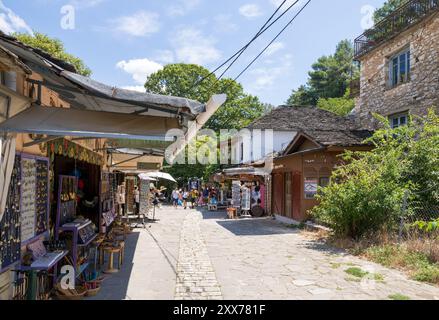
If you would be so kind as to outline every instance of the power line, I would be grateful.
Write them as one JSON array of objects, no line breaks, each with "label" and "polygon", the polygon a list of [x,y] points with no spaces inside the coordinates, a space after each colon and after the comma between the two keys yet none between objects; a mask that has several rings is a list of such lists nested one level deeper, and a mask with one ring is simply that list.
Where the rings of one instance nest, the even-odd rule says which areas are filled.
[{"label": "power line", "polygon": [[[241,51],[230,64],[222,73],[217,79],[216,82],[218,82],[231,67],[239,58],[245,51],[256,38],[260,36],[265,27],[277,13],[285,3],[288,0],[284,0],[275,11],[272,15],[253,38]],[[274,22],[274,23],[277,21],[287,12],[296,4],[300,1],[296,0],[293,4],[288,7],[282,14],[282,15],[277,18]]]},{"label": "power line", "polygon": [[[276,14],[281,8],[287,0],[284,0],[270,17],[264,24],[258,32],[249,42],[236,52],[219,66],[208,74],[195,83],[188,91],[192,90],[194,88],[199,85],[204,81],[211,76],[238,55],[240,55],[232,62],[234,63],[245,50],[260,36],[264,33],[274,24],[280,19],[296,4],[301,0],[297,0],[291,5],[283,12],[276,19],[270,23],[270,22]],[[225,72],[223,72],[222,77]],[[226,71],[230,68],[229,67]]]},{"label": "power line", "polygon": [[279,36],[289,27],[300,14],[309,4],[312,0],[308,0],[307,2],[297,13],[285,26],[269,43],[250,63],[245,67],[243,71],[240,72],[236,78],[234,78],[235,81],[250,68],[253,64],[271,45],[274,41],[276,41]]}]

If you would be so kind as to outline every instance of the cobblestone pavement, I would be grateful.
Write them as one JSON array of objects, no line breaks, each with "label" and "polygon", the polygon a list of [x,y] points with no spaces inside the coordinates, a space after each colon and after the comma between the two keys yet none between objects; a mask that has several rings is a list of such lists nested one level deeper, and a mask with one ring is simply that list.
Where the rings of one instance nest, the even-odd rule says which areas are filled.
[{"label": "cobblestone pavement", "polygon": [[159,221],[148,225],[147,229],[137,228],[128,237],[126,241],[125,256],[125,261],[118,273],[112,274],[103,282],[101,290],[97,296],[89,299],[108,300],[173,300],[175,295],[176,273],[180,242],[180,233],[183,222],[188,212],[183,210],[175,211],[171,211],[165,207],[157,210],[156,217]]},{"label": "cobblestone pavement", "polygon": [[221,291],[212,266],[207,249],[201,234],[200,229],[201,213],[193,211],[186,217],[182,227],[180,239],[180,247],[177,268],[176,299],[190,300],[188,299],[202,300],[213,299],[217,300],[222,298]]},{"label": "cobblestone pavement", "polygon": [[[299,300],[322,299],[346,299],[350,300],[365,299],[389,299],[389,295],[400,294],[413,299],[439,299],[439,288],[410,280],[402,273],[356,257],[330,247],[305,235],[300,231],[288,228],[269,218],[253,220],[225,220],[225,213],[213,213],[203,212],[204,219],[200,225],[203,236],[206,241],[208,252],[221,287],[224,299],[230,300],[241,299],[292,299]],[[345,271],[350,268],[358,268],[370,274],[362,279],[352,276]]]},{"label": "cobblestone pavement", "polygon": [[[127,240],[127,250],[125,262],[120,272],[111,276],[103,283],[103,287],[96,299],[222,299],[232,300],[253,299],[293,299],[297,300],[322,299],[388,299],[390,295],[399,294],[414,299],[439,299],[439,288],[410,280],[402,273],[350,255],[340,250],[333,249],[297,230],[286,227],[268,218],[247,220],[226,220],[224,212],[203,212],[165,207],[158,211],[159,221],[147,229],[137,229]],[[346,273],[348,268],[357,268],[369,272],[370,276],[360,279]]]}]

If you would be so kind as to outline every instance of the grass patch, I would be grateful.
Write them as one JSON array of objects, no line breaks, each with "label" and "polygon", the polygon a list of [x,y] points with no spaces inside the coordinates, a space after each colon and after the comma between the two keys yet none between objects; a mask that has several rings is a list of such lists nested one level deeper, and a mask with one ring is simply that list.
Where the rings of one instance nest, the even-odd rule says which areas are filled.
[{"label": "grass patch", "polygon": [[341,267],[341,263],[330,263],[332,269],[337,269]]},{"label": "grass patch", "polygon": [[345,270],[345,272],[351,276],[352,276],[358,279],[361,279],[367,276],[376,281],[384,281],[384,276],[378,273],[372,273],[372,274],[366,271],[365,271],[358,267],[352,267]]},{"label": "grass patch", "polygon": [[373,246],[365,250],[365,256],[370,259],[387,267],[401,269],[408,272],[411,278],[418,281],[431,283],[435,284],[439,284],[439,264],[434,262],[430,261],[428,255],[422,252],[415,252],[408,250],[405,246],[399,245],[387,244],[389,245]]},{"label": "grass patch", "polygon": [[389,299],[394,300],[402,301],[411,300],[410,297],[397,293],[398,294],[393,294],[388,296]]},{"label": "grass patch", "polygon": [[344,271],[348,274],[358,278],[362,278],[369,274],[365,271],[360,268],[356,267],[352,267]]}]

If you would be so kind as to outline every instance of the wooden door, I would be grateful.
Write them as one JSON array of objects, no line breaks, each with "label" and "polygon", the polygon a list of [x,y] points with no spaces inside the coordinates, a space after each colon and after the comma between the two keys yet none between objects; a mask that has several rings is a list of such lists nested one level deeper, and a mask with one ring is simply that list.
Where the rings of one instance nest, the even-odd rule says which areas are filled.
[{"label": "wooden door", "polygon": [[293,218],[293,208],[292,187],[292,172],[287,172],[289,173],[285,173],[284,184],[284,196],[285,194],[284,201],[284,215],[289,218]]},{"label": "wooden door", "polygon": [[277,174],[273,174],[273,178],[272,199],[272,210],[273,214],[283,215],[283,195],[284,191],[283,189],[284,185],[283,180],[283,174],[281,173],[275,173]]},{"label": "wooden door", "polygon": [[302,176],[300,172],[295,172],[293,173],[292,184],[292,199],[293,215],[292,213],[293,219],[300,221],[304,218],[302,218],[301,208],[302,190],[301,185],[302,187]]}]

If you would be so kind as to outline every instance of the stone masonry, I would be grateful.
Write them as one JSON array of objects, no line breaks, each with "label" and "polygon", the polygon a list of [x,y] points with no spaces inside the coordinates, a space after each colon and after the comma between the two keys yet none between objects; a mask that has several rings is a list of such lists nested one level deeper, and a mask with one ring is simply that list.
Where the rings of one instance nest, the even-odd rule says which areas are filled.
[{"label": "stone masonry", "polygon": [[[363,126],[372,129],[371,113],[378,113],[385,116],[408,111],[412,114],[419,115],[425,115],[428,109],[434,106],[437,110],[439,106],[439,12],[405,31],[392,39],[388,40],[360,58],[361,66],[361,91],[357,109],[358,116],[362,121]],[[394,88],[389,88],[389,57],[410,46],[411,58],[411,80]]]},{"label": "stone masonry", "polygon": [[205,243],[200,230],[201,213],[192,210],[187,216],[183,224],[180,237],[180,243],[179,256],[177,266],[177,275],[175,299],[180,300],[222,300],[221,290],[212,265],[209,256]]}]

